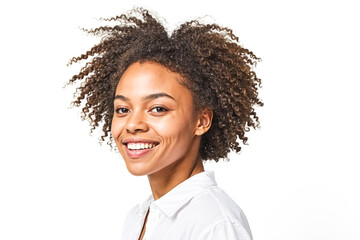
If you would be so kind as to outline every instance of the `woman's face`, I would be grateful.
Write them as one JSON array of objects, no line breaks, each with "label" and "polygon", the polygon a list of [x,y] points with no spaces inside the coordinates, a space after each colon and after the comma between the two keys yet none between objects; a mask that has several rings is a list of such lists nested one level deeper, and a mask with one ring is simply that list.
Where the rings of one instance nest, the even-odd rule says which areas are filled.
[{"label": "woman's face", "polygon": [[149,175],[158,171],[174,163],[190,158],[197,157],[199,149],[199,140],[195,141],[198,122],[198,120],[194,113],[194,108],[192,96],[190,90],[179,83],[181,76],[177,73],[172,72],[160,64],[152,62],[146,62],[142,63],[136,62],[129,66],[122,76],[117,86],[115,95],[114,106],[114,114],[112,122],[111,131],[113,137],[130,173],[134,175]]}]

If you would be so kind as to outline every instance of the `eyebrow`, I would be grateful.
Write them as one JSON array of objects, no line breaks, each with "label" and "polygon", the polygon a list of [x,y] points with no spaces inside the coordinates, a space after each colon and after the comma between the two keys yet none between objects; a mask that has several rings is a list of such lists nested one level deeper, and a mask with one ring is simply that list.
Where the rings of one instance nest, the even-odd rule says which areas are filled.
[{"label": "eyebrow", "polygon": [[[142,98],[142,101],[146,101],[155,99],[163,97],[166,97],[171,99],[175,101],[176,101],[175,98],[163,92],[159,92],[161,93],[157,93],[151,94]],[[125,101],[129,101],[130,99],[122,95],[116,95],[114,99],[114,100],[119,99]]]}]

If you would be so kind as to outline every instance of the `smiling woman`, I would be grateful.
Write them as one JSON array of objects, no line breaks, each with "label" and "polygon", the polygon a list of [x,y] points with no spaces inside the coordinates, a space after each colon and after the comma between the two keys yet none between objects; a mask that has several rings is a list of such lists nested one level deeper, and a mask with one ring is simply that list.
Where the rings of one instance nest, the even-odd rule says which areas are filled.
[{"label": "smiling woman", "polygon": [[79,107],[82,101],[86,101],[83,111],[83,118],[90,119],[93,131],[101,122],[104,134],[102,140],[109,136],[109,144],[115,143],[130,173],[139,176],[147,175],[152,192],[148,199],[133,208],[128,214],[123,233],[123,239],[252,239],[250,229],[245,216],[240,208],[216,184],[213,172],[204,170],[203,161],[224,159],[231,150],[240,152],[239,139],[244,143],[248,140],[244,133],[251,127],[256,128],[259,123],[254,109],[256,105],[263,106],[258,97],[257,89],[261,82],[251,68],[259,59],[250,51],[240,46],[237,38],[230,29],[221,27],[215,24],[200,24],[197,20],[184,23],[169,36],[162,24],[147,11],[142,9],[135,9],[131,13],[104,20],[120,22],[115,27],[105,26],[86,31],[93,34],[103,36],[102,41],[84,54],[71,60],[70,64],[94,56],[70,82],[83,81],[78,89],[74,105]]},{"label": "smiling woman", "polygon": [[[114,115],[112,121],[111,132],[117,146],[126,163],[128,170],[135,175],[148,175],[150,179],[168,172],[186,173],[183,169],[193,169],[194,159],[198,159],[198,154],[200,143],[200,133],[210,128],[212,115],[198,116],[194,114],[194,108],[190,90],[177,81],[182,77],[177,73],[173,73],[158,63],[150,62],[136,62],[129,66],[120,79],[115,92],[114,109]],[[196,169],[192,170],[194,174],[203,171],[202,162],[197,160]],[[162,193],[154,193],[154,198],[158,198],[170,189],[162,189]]]}]

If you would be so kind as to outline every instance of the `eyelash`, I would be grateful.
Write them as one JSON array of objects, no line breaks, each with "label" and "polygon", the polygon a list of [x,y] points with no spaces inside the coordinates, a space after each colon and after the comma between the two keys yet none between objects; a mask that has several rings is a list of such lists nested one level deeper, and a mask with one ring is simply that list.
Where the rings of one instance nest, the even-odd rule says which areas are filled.
[{"label": "eyelash", "polygon": [[[126,108],[121,107],[119,108],[118,108],[114,111],[119,114],[124,114],[129,112],[130,111]],[[128,112],[120,112],[120,110],[124,110]]]},{"label": "eyelash", "polygon": [[[151,110],[150,108],[150,112],[157,113],[167,112],[168,110],[167,108],[159,106],[155,107],[154,106]],[[130,112],[129,109],[121,107],[119,108],[118,108],[114,111],[118,114],[125,114]],[[155,110],[157,111],[154,111]]]},{"label": "eyelash", "polygon": [[166,112],[169,110],[163,107],[158,106],[153,108],[150,110],[150,112],[155,112],[153,110],[156,109],[161,111],[155,111],[156,114],[157,113]]}]

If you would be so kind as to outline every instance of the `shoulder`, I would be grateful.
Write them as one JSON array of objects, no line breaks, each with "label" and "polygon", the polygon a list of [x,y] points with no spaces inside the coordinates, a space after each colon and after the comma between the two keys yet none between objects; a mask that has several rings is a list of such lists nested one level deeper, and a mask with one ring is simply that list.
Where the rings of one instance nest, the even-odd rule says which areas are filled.
[{"label": "shoulder", "polygon": [[[225,239],[224,237],[228,237],[227,239],[243,239],[245,240],[252,239],[249,225],[246,217],[241,208],[220,188],[216,186],[211,186],[196,194],[193,198],[183,210],[191,214],[194,225],[202,229],[202,236],[206,239]],[[236,238],[236,236],[240,236],[240,238]]]},{"label": "shoulder", "polygon": [[210,226],[202,232],[198,239],[202,240],[209,239],[217,239],[238,240],[252,240],[252,236],[250,231],[251,230],[246,228],[243,224],[237,221],[233,222],[227,221],[223,221],[214,224]]},{"label": "shoulder", "polygon": [[205,189],[198,194],[194,196],[191,202],[192,207],[198,209],[197,211],[202,212],[209,217],[219,221],[223,220],[236,221],[247,221],[245,216],[241,208],[220,188],[216,186],[212,186]]}]

